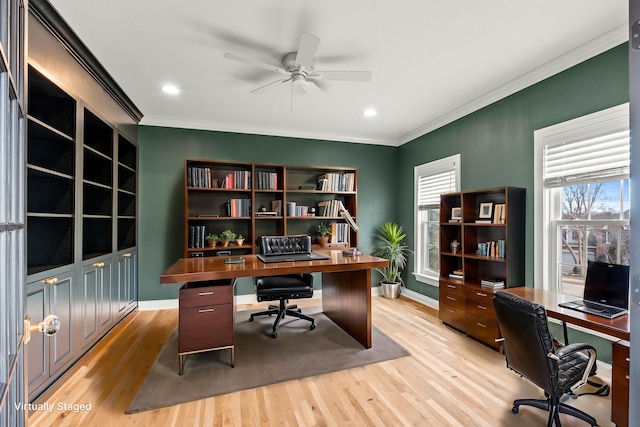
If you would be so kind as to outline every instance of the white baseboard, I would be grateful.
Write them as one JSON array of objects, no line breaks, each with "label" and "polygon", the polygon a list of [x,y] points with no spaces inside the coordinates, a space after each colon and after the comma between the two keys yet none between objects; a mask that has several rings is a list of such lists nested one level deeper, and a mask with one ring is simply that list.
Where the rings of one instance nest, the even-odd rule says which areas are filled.
[{"label": "white baseboard", "polygon": [[[436,310],[439,310],[439,301],[422,294],[403,287],[400,294],[410,299],[430,307]],[[374,288],[375,290],[380,289],[378,287]]]}]

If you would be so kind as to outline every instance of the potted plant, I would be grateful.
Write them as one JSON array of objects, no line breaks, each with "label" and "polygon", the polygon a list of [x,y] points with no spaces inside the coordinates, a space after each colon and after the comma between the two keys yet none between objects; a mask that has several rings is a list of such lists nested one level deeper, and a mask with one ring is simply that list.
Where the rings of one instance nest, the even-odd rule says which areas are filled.
[{"label": "potted plant", "polygon": [[391,222],[387,222],[378,228],[375,237],[378,243],[372,251],[372,255],[386,259],[390,262],[388,267],[375,269],[382,275],[381,287],[382,295],[387,298],[397,298],[400,294],[400,290],[403,283],[401,276],[401,271],[406,265],[407,261],[407,257],[410,252],[408,248],[403,242],[407,234],[403,230],[399,224]]},{"label": "potted plant", "polygon": [[236,243],[238,246],[242,246],[245,240],[244,236],[241,234],[240,233],[236,239]]},{"label": "potted plant", "polygon": [[211,233],[209,233],[206,237],[207,242],[209,247],[215,247],[219,239],[219,236],[215,234]]},{"label": "potted plant", "polygon": [[222,241],[224,247],[227,247],[230,241],[234,240],[236,237],[236,233],[232,232],[232,231],[227,229],[227,230],[222,231],[220,234],[220,238]]},{"label": "potted plant", "polygon": [[319,223],[317,227],[318,236],[317,239],[321,247],[327,247],[328,245],[330,233],[330,227],[323,223]]}]

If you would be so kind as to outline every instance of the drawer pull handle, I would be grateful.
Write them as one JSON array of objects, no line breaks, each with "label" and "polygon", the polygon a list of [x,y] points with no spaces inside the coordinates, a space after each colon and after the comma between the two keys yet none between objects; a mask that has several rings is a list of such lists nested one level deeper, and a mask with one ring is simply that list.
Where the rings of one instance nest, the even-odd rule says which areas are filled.
[{"label": "drawer pull handle", "polygon": [[486,328],[487,326],[478,322],[477,321],[477,325],[481,327]]},{"label": "drawer pull handle", "polygon": [[101,268],[105,266],[104,262],[97,262],[93,264],[94,267]]},{"label": "drawer pull handle", "polygon": [[449,308],[447,308],[448,311],[452,313],[455,313],[455,311]]},{"label": "drawer pull handle", "polygon": [[212,312],[214,311],[214,308],[211,308],[207,309],[199,309],[199,313]]},{"label": "drawer pull handle", "polygon": [[49,285],[56,284],[58,280],[57,278],[51,277],[49,278],[47,278],[42,281],[45,284]]},{"label": "drawer pull handle", "polygon": [[449,296],[446,296],[447,299],[454,301],[457,299]]},{"label": "drawer pull handle", "polygon": [[477,306],[478,308],[484,310],[488,309],[487,308],[486,306],[478,305]]},{"label": "drawer pull handle", "polygon": [[452,289],[456,289],[458,287],[455,285],[447,284],[447,287]]},{"label": "drawer pull handle", "polygon": [[126,253],[121,256],[125,257],[131,257],[132,254],[130,253]]},{"label": "drawer pull handle", "polygon": [[488,294],[480,292],[476,292],[477,296],[483,297],[487,297],[488,295]]},{"label": "drawer pull handle", "polygon": [[209,291],[207,292],[199,292],[199,294],[197,295],[202,296],[213,295],[213,291]]}]

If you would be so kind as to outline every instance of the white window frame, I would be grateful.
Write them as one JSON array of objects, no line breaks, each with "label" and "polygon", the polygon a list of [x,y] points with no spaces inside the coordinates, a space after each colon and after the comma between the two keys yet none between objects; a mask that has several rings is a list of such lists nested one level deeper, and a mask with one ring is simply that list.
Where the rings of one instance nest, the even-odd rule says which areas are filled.
[{"label": "white window frame", "polygon": [[559,288],[557,266],[558,249],[556,242],[556,228],[557,222],[552,221],[552,212],[558,212],[561,201],[561,189],[545,191],[543,171],[543,157],[546,146],[562,141],[571,141],[584,140],[618,132],[629,130],[629,103],[617,106],[538,130],[534,131],[534,288],[557,292]]},{"label": "white window frame", "polygon": [[414,167],[414,240],[415,244],[414,251],[414,270],[413,274],[417,281],[434,286],[438,286],[439,276],[439,272],[428,270],[424,271],[422,263],[424,252],[426,245],[424,244],[420,225],[419,202],[419,182],[421,178],[453,170],[454,171],[455,181],[449,191],[460,191],[461,185],[460,181],[461,161],[460,153],[436,160],[420,165]]}]

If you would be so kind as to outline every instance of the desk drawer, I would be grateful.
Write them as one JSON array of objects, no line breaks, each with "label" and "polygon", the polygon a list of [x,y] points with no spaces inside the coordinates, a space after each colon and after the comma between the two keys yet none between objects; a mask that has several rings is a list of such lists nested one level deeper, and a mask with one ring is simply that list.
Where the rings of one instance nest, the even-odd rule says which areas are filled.
[{"label": "desk drawer", "polygon": [[439,283],[439,288],[441,293],[446,293],[463,297],[465,296],[465,287],[460,281],[454,282],[450,282],[442,279]]},{"label": "desk drawer", "polygon": [[230,304],[233,300],[233,286],[229,280],[222,280],[213,282],[204,282],[199,286],[188,284],[184,286],[180,289],[179,300],[179,308],[197,307],[220,304]]},{"label": "desk drawer", "polygon": [[496,316],[495,311],[492,300],[486,301],[480,301],[473,299],[466,299],[466,308],[467,312],[486,319],[496,322]]},{"label": "desk drawer", "polygon": [[185,308],[179,309],[179,353],[204,350],[233,345],[234,317],[234,308],[232,304]]},{"label": "desk drawer", "polygon": [[440,302],[439,307],[439,318],[445,323],[464,332],[465,328],[465,324],[466,314],[464,308],[455,307],[444,303]]},{"label": "desk drawer", "polygon": [[500,337],[499,330],[497,323],[475,315],[467,313],[466,320],[466,331],[468,335],[496,349],[500,349],[501,345],[494,340]]},{"label": "desk drawer", "polygon": [[441,289],[440,291],[439,302],[455,307],[459,308],[464,310],[466,301],[466,297],[446,292]]}]

